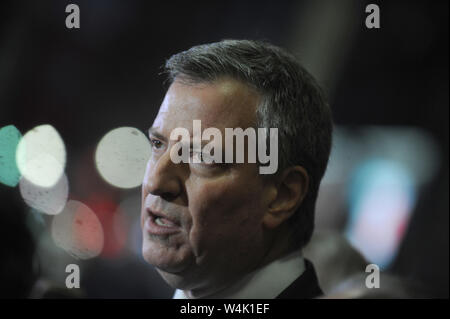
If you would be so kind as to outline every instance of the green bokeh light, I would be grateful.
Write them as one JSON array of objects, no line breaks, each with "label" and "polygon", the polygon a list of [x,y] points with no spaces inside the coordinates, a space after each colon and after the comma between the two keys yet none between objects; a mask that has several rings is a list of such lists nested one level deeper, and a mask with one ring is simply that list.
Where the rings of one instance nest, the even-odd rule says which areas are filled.
[{"label": "green bokeh light", "polygon": [[17,166],[16,161],[16,150],[19,142],[22,136],[20,132],[14,125],[9,125],[4,127],[0,128],[0,182],[8,186],[14,187],[18,184],[21,175]]}]

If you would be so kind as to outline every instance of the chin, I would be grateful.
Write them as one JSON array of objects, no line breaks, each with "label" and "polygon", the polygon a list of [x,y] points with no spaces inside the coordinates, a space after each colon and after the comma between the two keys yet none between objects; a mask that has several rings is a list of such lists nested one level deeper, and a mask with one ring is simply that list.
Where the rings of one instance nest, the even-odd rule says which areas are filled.
[{"label": "chin", "polygon": [[158,272],[165,282],[173,288],[175,289],[188,290],[192,288],[192,284],[186,275],[178,273],[174,273],[165,271],[157,267],[156,268],[157,272]]},{"label": "chin", "polygon": [[167,249],[163,249],[158,245],[151,241],[143,242],[142,253],[143,257],[146,262],[156,267],[158,271],[162,271],[166,273],[175,274],[185,272],[189,267],[192,263],[192,259],[188,254],[184,254],[179,251],[171,251]]},{"label": "chin", "polygon": [[142,251],[144,260],[151,265],[154,266],[157,271],[166,283],[175,289],[187,290],[195,287],[195,283],[192,280],[194,276],[192,274],[193,259],[173,260],[175,259],[168,258],[168,256],[162,256],[158,254],[155,250],[148,247],[143,247]]}]

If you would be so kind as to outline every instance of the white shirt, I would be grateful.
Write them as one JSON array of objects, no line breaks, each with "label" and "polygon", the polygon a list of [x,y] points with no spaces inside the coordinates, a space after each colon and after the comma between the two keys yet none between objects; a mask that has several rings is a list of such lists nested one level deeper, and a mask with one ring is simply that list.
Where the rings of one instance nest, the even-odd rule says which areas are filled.
[{"label": "white shirt", "polygon": [[[235,283],[229,287],[222,290],[216,293],[203,298],[222,299],[272,299],[279,295],[284,290],[304,272],[305,268],[304,260],[300,251],[296,251],[292,253],[276,260],[254,271]],[[172,299],[189,299],[182,290],[177,289]]]}]

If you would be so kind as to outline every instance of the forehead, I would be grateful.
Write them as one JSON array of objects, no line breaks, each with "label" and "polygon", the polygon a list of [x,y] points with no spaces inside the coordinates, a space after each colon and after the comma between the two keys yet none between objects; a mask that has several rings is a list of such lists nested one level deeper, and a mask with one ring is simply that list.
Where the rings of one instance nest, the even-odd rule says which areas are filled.
[{"label": "forehead", "polygon": [[166,94],[157,116],[152,126],[161,133],[165,135],[170,135],[170,131],[178,127],[186,128],[192,133],[193,120],[201,120],[202,129],[210,127],[215,127],[223,131],[227,126],[232,128],[239,127],[245,128],[254,126],[256,118],[256,109],[260,100],[259,94],[244,84],[235,80],[229,79],[224,79],[209,83],[189,84],[175,80],[169,88]]}]

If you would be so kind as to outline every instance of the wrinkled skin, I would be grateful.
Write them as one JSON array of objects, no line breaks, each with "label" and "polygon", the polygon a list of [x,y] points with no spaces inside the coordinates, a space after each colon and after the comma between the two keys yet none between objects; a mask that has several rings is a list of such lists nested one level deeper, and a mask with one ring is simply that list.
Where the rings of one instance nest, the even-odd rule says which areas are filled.
[{"label": "wrinkled skin", "polygon": [[[192,137],[193,120],[201,120],[202,128],[215,127],[221,130],[224,137],[225,127],[234,128],[239,127],[244,128],[253,127],[256,119],[256,108],[259,102],[259,95],[242,83],[227,78],[213,83],[197,84],[188,84],[176,80],[170,86],[150,131],[149,137],[152,144],[152,154],[148,164],[142,187],[142,204],[141,219],[143,230],[143,255],[146,261],[155,266],[166,281],[174,287],[190,292],[192,296],[201,296],[222,289],[225,284],[254,269],[265,257],[269,250],[270,236],[264,224],[264,216],[272,199],[273,189],[258,172],[258,166],[254,163],[231,164],[173,163],[170,158],[170,149],[175,142],[169,139],[171,131],[178,127],[188,128]],[[149,234],[145,229],[144,225],[148,215],[146,207],[163,212],[180,225],[180,232],[165,236]]]}]

